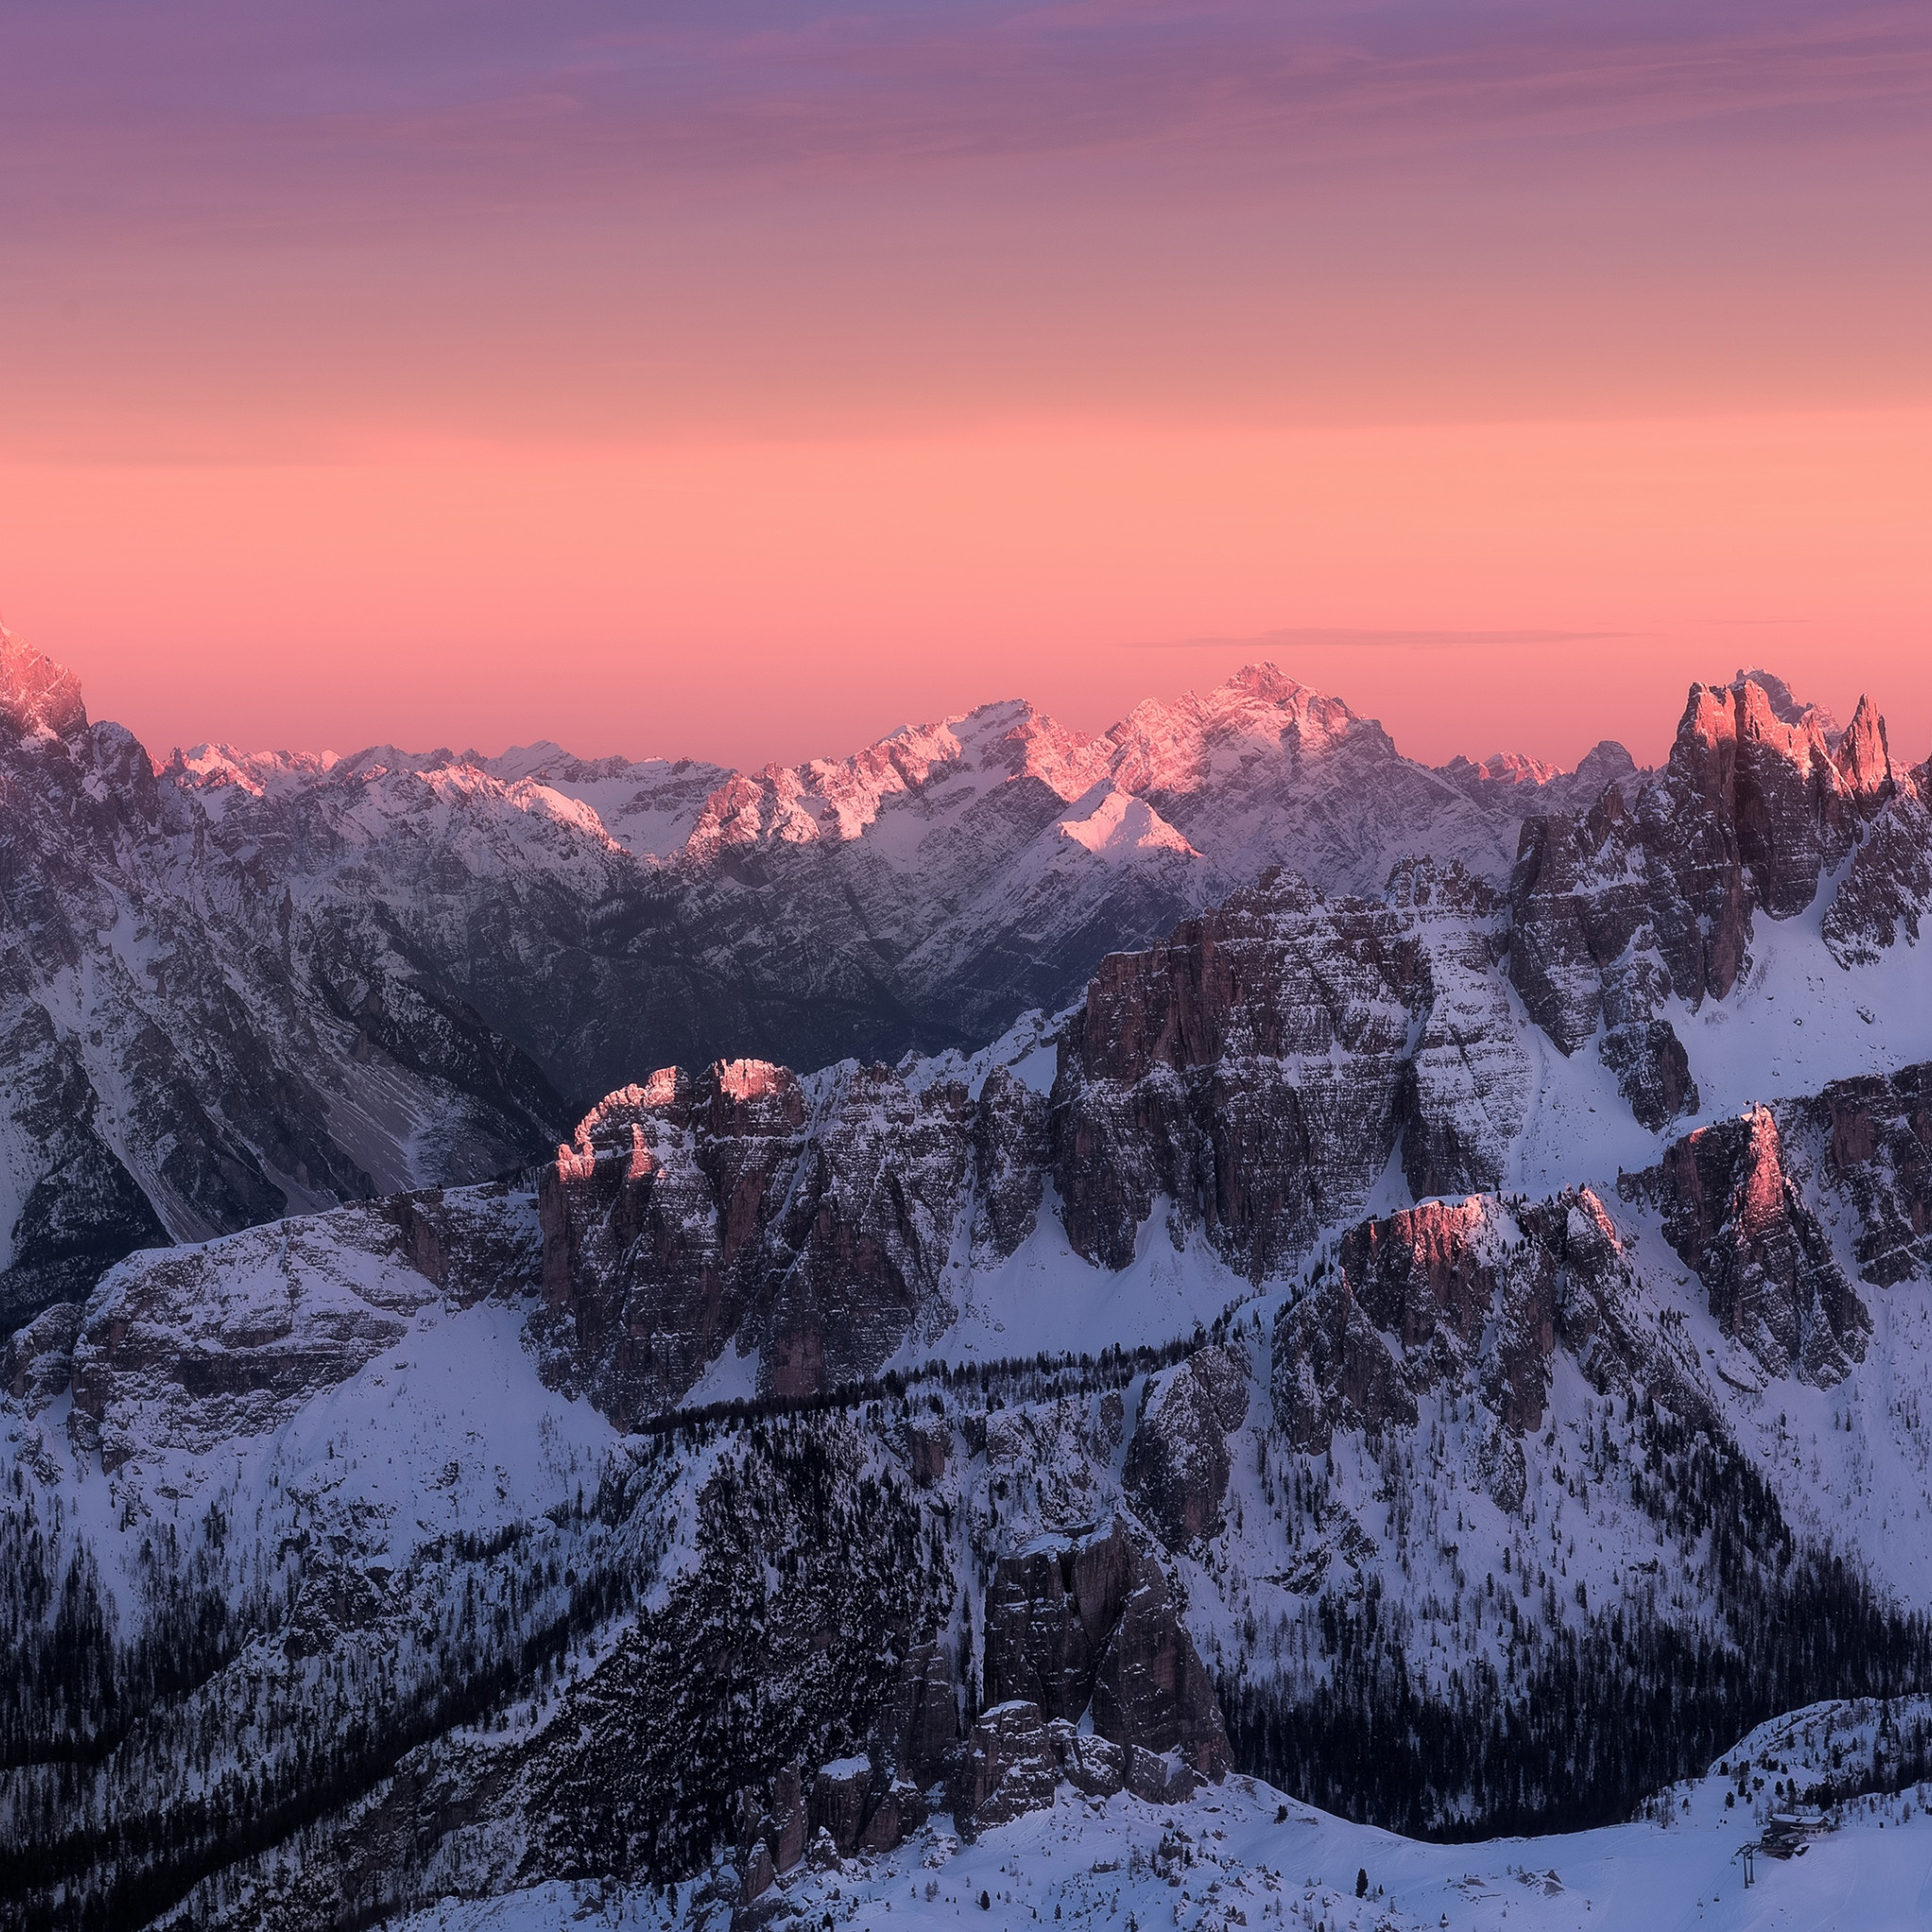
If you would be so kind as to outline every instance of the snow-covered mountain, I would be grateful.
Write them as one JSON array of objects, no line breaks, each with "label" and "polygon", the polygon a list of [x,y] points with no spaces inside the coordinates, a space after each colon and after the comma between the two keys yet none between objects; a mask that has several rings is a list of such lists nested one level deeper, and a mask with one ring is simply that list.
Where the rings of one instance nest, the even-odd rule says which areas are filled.
[{"label": "snow-covered mountain", "polygon": [[[579,763],[546,746],[501,758],[180,756],[159,770],[50,666],[8,645],[4,662],[5,1147],[16,1200],[0,1413],[0,1897],[24,1925],[558,1924],[604,1900],[624,1923],[762,1924],[974,1906],[1129,1923],[1158,1902],[1190,1923],[1463,1924],[1507,1871],[1484,1853],[1457,1900],[1441,1856],[1394,1839],[1648,1824],[1564,1853],[1566,1891],[1507,1894],[1533,1924],[1655,1894],[1571,1881],[1614,1840],[1710,1887],[1729,1769],[1667,1797],[1781,1711],[1840,1698],[1838,1750],[1761,1735],[1751,1761],[1875,1835],[1930,1771],[1921,1695],[1931,1690],[1932,1005],[1916,943],[1932,886],[1927,771],[1895,762],[1872,706],[1841,731],[1764,673],[1692,692],[1668,764],[1645,774],[1607,747],[1567,777],[1507,759],[1425,772],[1343,708],[1264,671],[1087,740],[1008,705],[789,773]],[[653,1051],[712,1037],[728,1007],[748,1039],[833,1042],[823,1058]],[[1374,1852],[1374,1911],[1326,1874]],[[1299,1879],[1270,1848],[1307,1835]]]},{"label": "snow-covered mountain", "polygon": [[895,736],[854,758],[746,776],[688,762],[586,763],[545,746],[493,758],[375,749],[346,758],[201,749],[158,763],[119,726],[90,723],[73,676],[0,632],[0,808],[6,1058],[0,1087],[0,1325],[88,1285],[120,1253],[409,1186],[477,1178],[542,1152],[592,1098],[665,1064],[755,1053],[805,1065],[991,1038],[1028,1005],[1061,1006],[1106,951],[1151,937],[1287,854],[1324,885],[1378,885],[1394,851],[1433,849],[1500,875],[1527,803],[1618,766],[1608,751],[1575,781],[1519,784],[1433,774],[1398,757],[1380,728],[1268,670],[1248,673],[1206,698],[1142,708],[1108,736],[1090,739],[1012,703]]},{"label": "snow-covered mountain", "polygon": [[[1764,675],[1694,693],[1669,766],[1648,778],[1607,743],[1567,775],[1505,756],[1433,771],[1400,757],[1380,727],[1263,666],[1204,696],[1141,707],[1107,735],[1073,733],[1019,703],[895,734],[857,757],[746,775],[686,762],[579,761],[547,745],[491,758],[374,750],[347,758],[202,749],[157,763],[118,726],[89,724],[75,680],[10,638],[0,638],[8,1059],[0,1088],[0,1324],[84,1289],[117,1254],[401,1188],[477,1178],[541,1155],[591,1101],[665,1066],[755,1056],[804,1068],[981,1043],[1031,1007],[1059,1011],[1108,953],[1141,944],[1285,864],[1321,895],[1380,894],[1423,858],[1501,894],[1474,943],[1507,957],[1511,991],[1566,1055],[1593,1036],[1644,1124],[1657,1127],[1688,1106],[1681,1011],[1720,1006],[1770,919],[1806,926],[1828,904],[1820,958],[1884,960],[1932,893],[1932,820],[1869,705],[1843,733]],[[1462,1021],[1443,1008],[1424,1064],[1455,1055]]]}]

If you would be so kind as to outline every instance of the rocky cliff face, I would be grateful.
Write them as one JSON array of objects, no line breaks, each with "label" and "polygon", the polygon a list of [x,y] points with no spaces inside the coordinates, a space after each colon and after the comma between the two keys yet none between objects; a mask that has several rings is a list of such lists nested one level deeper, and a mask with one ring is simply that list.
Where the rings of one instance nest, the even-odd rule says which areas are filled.
[{"label": "rocky cliff face", "polygon": [[1884,723],[1867,697],[1841,733],[1818,708],[1798,706],[1778,678],[1754,672],[1726,687],[1693,686],[1666,767],[1643,784],[1609,788],[1584,811],[1533,818],[1525,824],[1511,886],[1509,976],[1530,1012],[1566,1055],[1576,1052],[1602,1029],[1601,1051],[1638,1117],[1653,1128],[1699,1107],[1684,1048],[1663,1009],[1671,995],[1691,1008],[1726,997],[1748,963],[1754,915],[1786,920],[1808,908],[1827,878],[1857,852],[1857,860],[1826,916],[1836,947],[1872,952],[1924,902],[1924,829],[1915,779],[1892,766]]},{"label": "rocky cliff face", "polygon": [[1672,1363],[1643,1334],[1632,1271],[1604,1202],[1585,1189],[1554,1200],[1512,1208],[1494,1196],[1426,1205],[1358,1225],[1339,1244],[1335,1269],[1281,1309],[1274,1333],[1274,1414],[1288,1439],[1304,1451],[1327,1451],[1338,1429],[1376,1435],[1417,1425],[1424,1400],[1444,1390],[1474,1397],[1494,1425],[1485,1462],[1486,1484],[1505,1508],[1522,1502],[1522,1438],[1543,1427],[1558,1352],[1573,1359],[1588,1383],[1601,1393],[1628,1392],[1640,1377],[1690,1413],[1699,1409]]},{"label": "rocky cliff face", "polygon": [[[567,1386],[588,1388],[606,1411],[628,1421],[675,1405],[728,1346],[758,1358],[759,1388],[781,1396],[804,1394],[873,1374],[917,1331],[937,1333],[951,1316],[947,1287],[959,1231],[977,1226],[982,1255],[1023,1237],[1027,1219],[1011,1201],[1013,1158],[1025,1158],[1030,1108],[1004,1083],[975,1106],[957,1081],[914,1087],[886,1067],[842,1069],[806,1089],[792,1073],[759,1061],[721,1062],[694,1080],[670,1068],[600,1104],[544,1175],[541,1195],[549,1371]],[[986,1186],[975,1191],[976,1150],[984,1150]],[[1039,1166],[1027,1161],[1033,1201],[1039,1200]]]},{"label": "rocky cliff face", "polygon": [[1259,1279],[1307,1251],[1317,1230],[1360,1208],[1397,1151],[1419,1191],[1457,1191],[1494,1185],[1528,1098],[1529,1072],[1491,967],[1503,939],[1492,896],[1465,873],[1407,868],[1384,901],[1326,903],[1300,879],[1275,874],[1148,951],[1105,960],[1064,1034],[1055,1099],[1055,1182],[1074,1247],[1110,1267],[1124,1267],[1157,1200],[1164,1198],[1174,1235],[1197,1225],[1231,1264]]},{"label": "rocky cliff face", "polygon": [[1860,1280],[1880,1290],[1926,1273],[1932,1210],[1932,1074],[1921,1063],[1890,1075],[1835,1082],[1820,1094],[1751,1108],[1742,1117],[1697,1130],[1671,1145],[1657,1168],[1624,1178],[1626,1196],[1657,1207],[1668,1241],[1707,1290],[1711,1315],[1771,1374],[1793,1374],[1829,1386],[1863,1359],[1874,1324],[1870,1308],[1840,1262],[1833,1228],[1844,1228]]},{"label": "rocky cliff face", "polygon": [[1836,1382],[1863,1353],[1872,1320],[1834,1257],[1827,1236],[1787,1173],[1775,1114],[1760,1106],[1744,1118],[1697,1131],[1673,1145],[1664,1158],[1657,1189],[1668,1240],[1708,1290],[1711,1314],[1772,1374],[1797,1372],[1811,1381]]}]

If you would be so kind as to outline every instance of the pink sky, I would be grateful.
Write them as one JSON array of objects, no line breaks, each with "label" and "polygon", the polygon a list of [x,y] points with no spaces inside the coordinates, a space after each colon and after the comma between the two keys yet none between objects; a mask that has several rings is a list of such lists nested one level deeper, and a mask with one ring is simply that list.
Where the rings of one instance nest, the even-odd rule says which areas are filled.
[{"label": "pink sky", "polygon": [[1377,716],[1424,757],[1512,746],[1571,759],[1605,730],[1657,756],[1690,679],[1764,661],[1842,711],[1869,686],[1915,758],[1932,745],[1932,17],[1911,6],[968,5],[696,8],[348,6],[277,18],[252,7],[75,4],[8,8],[0,50],[0,617],[82,674],[92,705],[160,748],[207,738],[312,747],[558,739],[588,752],[691,753],[745,764],[849,747],[894,724],[1018,691],[1090,726],[1264,655]]}]

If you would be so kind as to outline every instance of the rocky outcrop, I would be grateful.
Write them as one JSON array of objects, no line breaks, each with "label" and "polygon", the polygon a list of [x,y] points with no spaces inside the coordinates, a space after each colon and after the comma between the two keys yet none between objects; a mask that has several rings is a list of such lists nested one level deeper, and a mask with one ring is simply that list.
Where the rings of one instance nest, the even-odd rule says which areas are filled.
[{"label": "rocky outcrop", "polygon": [[0,1389],[19,1402],[27,1417],[36,1416],[67,1392],[72,1383],[74,1347],[82,1326],[83,1309],[78,1304],[64,1303],[52,1306],[0,1343]]},{"label": "rocky outcrop", "polygon": [[1822,1143],[1821,1179],[1848,1196],[1858,1221],[1854,1245],[1861,1278],[1880,1287],[1932,1274],[1932,1065],[1921,1063],[1886,1077],[1863,1076],[1834,1083],[1795,1111]]},{"label": "rocky outcrop", "polygon": [[[1543,1426],[1557,1351],[1572,1355],[1592,1387],[1627,1391],[1641,1373],[1691,1411],[1697,1400],[1641,1332],[1630,1306],[1631,1274],[1604,1203],[1585,1189],[1514,1208],[1493,1196],[1428,1204],[1357,1225],[1339,1242],[1335,1267],[1279,1312],[1274,1334],[1272,1397],[1276,1421],[1297,1449],[1324,1451],[1338,1430],[1379,1433],[1416,1424],[1420,1397],[1441,1387],[1475,1395],[1504,1438],[1517,1439]],[[1492,1471],[1499,1500],[1507,1505],[1520,1456],[1504,1455]]]},{"label": "rocky outcrop", "polygon": [[1005,1067],[995,1067],[987,1077],[973,1114],[972,1141],[978,1188],[972,1229],[972,1255],[975,1267],[992,1266],[1015,1253],[1037,1227],[1051,1155],[1047,1096],[1033,1091]]},{"label": "rocky outcrop", "polygon": [[1407,1161],[1427,1179],[1467,1187],[1493,1180],[1526,1100],[1528,1070],[1489,967],[1501,942],[1492,897],[1466,874],[1407,867],[1385,901],[1328,904],[1300,879],[1276,874],[1145,952],[1106,959],[1064,1033],[1055,1097],[1055,1180],[1070,1239],[1081,1254],[1122,1268],[1157,1200],[1165,1199],[1174,1238],[1196,1225],[1232,1265],[1258,1279],[1306,1250],[1317,1227],[1362,1204],[1407,1133]]},{"label": "rocky outcrop", "polygon": [[[1759,1106],[1740,1118],[1696,1131],[1673,1144],[1644,1188],[1658,1208],[1666,1238],[1707,1291],[1710,1311],[1729,1336],[1753,1355],[1770,1375],[1791,1374],[1826,1385],[1840,1380],[1852,1363],[1862,1358],[1872,1324],[1870,1314],[1833,1257],[1830,1241],[1787,1169],[1777,1118],[1770,1108]],[[1848,1108],[1844,1124],[1847,1147],[1858,1146],[1861,1133]]]},{"label": "rocky outcrop", "polygon": [[995,1704],[977,1720],[969,1738],[952,1804],[955,1822],[976,1829],[1007,1824],[1029,1811],[1051,1808],[1058,1781],[1058,1761],[1038,1705],[1016,1699]]},{"label": "rocky outcrop", "polygon": [[[1121,1752],[1122,1777],[1131,1784],[1137,1753],[1185,1768],[1192,1778],[1219,1778],[1230,1764],[1223,1718],[1211,1681],[1171,1601],[1159,1563],[1135,1547],[1122,1522],[1106,1530],[1070,1541],[1043,1540],[1000,1558],[987,1594],[984,1675],[989,1705],[1033,1713],[1030,1722],[1078,1725],[1091,1713],[1093,1734]],[[1139,1774],[1143,1792],[1164,1799],[1185,1795],[1191,1783],[1150,1767]],[[1080,1776],[1104,1782],[1112,1759],[1103,1753],[1081,1764]],[[1037,1741],[1044,1754],[1049,1746],[1044,1731]]]},{"label": "rocky outcrop", "polygon": [[960,1730],[960,1693],[950,1657],[935,1638],[910,1647],[892,1693],[877,1723],[877,1757],[919,1790],[928,1790],[945,1777],[954,1759]]},{"label": "rocky outcrop", "polygon": [[1149,1381],[1125,1464],[1124,1483],[1139,1510],[1153,1524],[1170,1549],[1180,1549],[1219,1532],[1231,1468],[1227,1437],[1245,1422],[1250,1395],[1247,1369],[1218,1345],[1196,1350],[1181,1365]]},{"label": "rocky outcrop", "polygon": [[1698,1105],[1685,1053],[1661,1008],[1670,995],[1692,1007],[1727,995],[1747,962],[1754,914],[1786,919],[1809,907],[1824,878],[1866,841],[1876,851],[1836,921],[1838,945],[1868,950],[1922,899],[1914,884],[1924,864],[1923,828],[1908,822],[1912,785],[1891,767],[1883,721],[1867,698],[1842,733],[1817,708],[1798,706],[1779,679],[1757,671],[1725,687],[1693,686],[1666,767],[1629,797],[1630,786],[1609,787],[1585,811],[1535,817],[1524,823],[1510,891],[1509,975],[1532,1015],[1566,1055],[1602,1033],[1601,1049],[1638,1117],[1655,1129]]},{"label": "rocky outcrop", "polygon": [[[610,1415],[628,1422],[674,1405],[729,1344],[758,1356],[760,1387],[781,1396],[803,1394],[871,1374],[918,1327],[935,1328],[948,1315],[947,1274],[958,1227],[995,1199],[1010,1207],[1014,1177],[994,1159],[990,1188],[974,1201],[974,1129],[1003,1109],[1004,1088],[975,1106],[957,1081],[915,1087],[886,1067],[839,1069],[808,1093],[791,1071],[757,1061],[721,1062],[695,1078],[671,1068],[602,1102],[541,1179],[547,1362],[557,1381],[581,1387]],[[1023,1240],[1026,1215],[1014,1214],[1008,1232]]]},{"label": "rocky outcrop", "polygon": [[820,1767],[813,1781],[809,1808],[809,1826],[812,1833],[826,1832],[841,1858],[852,1856],[858,1846],[861,1830],[866,1823],[874,1774],[870,1757],[858,1755]]},{"label": "rocky outcrop", "polygon": [[[1094,1730],[1127,1752],[1130,1788],[1134,1788],[1138,1754],[1172,1758],[1194,1778],[1219,1779],[1232,1765],[1223,1717],[1210,1677],[1173,1607],[1164,1574],[1152,1557],[1140,1553],[1134,1559],[1124,1605],[1095,1677],[1092,1708]],[[1184,1796],[1193,1784],[1161,1773],[1159,1798]],[[1143,1785],[1156,1775],[1148,1766],[1140,1773]]]}]

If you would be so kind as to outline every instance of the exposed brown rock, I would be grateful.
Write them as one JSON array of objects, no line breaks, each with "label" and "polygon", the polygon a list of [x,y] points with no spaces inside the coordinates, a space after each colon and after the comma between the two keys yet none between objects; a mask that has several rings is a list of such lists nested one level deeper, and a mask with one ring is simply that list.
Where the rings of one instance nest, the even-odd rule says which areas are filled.
[{"label": "exposed brown rock", "polygon": [[936,1640],[928,1639],[910,1647],[898,1678],[891,1705],[880,1720],[882,1757],[921,1790],[929,1789],[947,1775],[959,1736],[958,1694],[950,1660]]},{"label": "exposed brown rock", "polygon": [[[1022,1707],[1056,1724],[1057,1760],[1081,1790],[1119,1789],[1130,1779],[1131,1753],[1172,1754],[1200,1775],[1218,1778],[1230,1763],[1222,1716],[1210,1679],[1173,1607],[1158,1562],[1135,1549],[1124,1524],[1116,1521],[1108,1530],[1060,1543],[1046,1540],[1000,1559],[987,1598],[985,1675],[988,1699],[1003,1710]],[[1067,1738],[1091,1707],[1094,1734],[1110,1749],[1069,1747]],[[1152,1778],[1160,1790],[1185,1796],[1165,1769]],[[1222,1414],[1232,1412],[1232,1395],[1224,1391]]]},{"label": "exposed brown rock", "polygon": [[897,1778],[888,1785],[870,1812],[858,1841],[858,1850],[874,1852],[890,1851],[921,1827],[928,1815],[924,1794],[916,1784],[906,1778]]},{"label": "exposed brown rock", "polygon": [[850,1857],[857,1848],[866,1817],[874,1769],[866,1757],[853,1757],[820,1768],[813,1782],[809,1808],[809,1824],[813,1834],[821,1830],[828,1832],[841,1857]]},{"label": "exposed brown rock", "polygon": [[1335,1431],[1413,1425],[1421,1394],[1444,1385],[1478,1395],[1501,1432],[1492,1470],[1498,1501],[1509,1508],[1519,1462],[1507,1442],[1543,1424],[1556,1350],[1569,1350],[1593,1387],[1627,1391],[1639,1371],[1690,1413],[1696,1401],[1641,1335],[1628,1304],[1630,1278],[1616,1231],[1602,1202],[1586,1189],[1512,1209],[1492,1196],[1426,1204],[1356,1226],[1339,1243],[1336,1269],[1281,1312],[1274,1331],[1272,1393],[1276,1420],[1300,1450],[1325,1450]]},{"label": "exposed brown rock", "polygon": [[1121,1746],[1094,1733],[1083,1733],[1074,1724],[1056,1719],[1048,1724],[1049,1738],[1062,1776],[1075,1790],[1089,1796],[1106,1798],[1126,1788],[1126,1756]]},{"label": "exposed brown rock", "polygon": [[1772,1109],[1758,1106],[1740,1118],[1692,1132],[1667,1150],[1654,1184],[1668,1241],[1706,1286],[1712,1314],[1773,1374],[1793,1374],[1829,1385],[1863,1356],[1872,1318],[1831,1255],[1829,1241],[1785,1171],[1780,1132]]},{"label": "exposed brown rock", "polygon": [[1232,1765],[1222,1713],[1208,1672],[1174,1610],[1159,1565],[1145,1555],[1137,1557],[1124,1606],[1096,1675],[1092,1707],[1095,1731],[1128,1750],[1130,1785],[1135,1748],[1156,1754],[1173,1753],[1198,1775],[1219,1780]]},{"label": "exposed brown rock", "polygon": [[[989,1704],[1025,1700],[1049,1719],[1078,1720],[1091,1699],[1098,1655],[1083,1623],[1074,1583],[1074,1547],[1044,1542],[999,1558],[986,1595],[984,1676]],[[1120,1607],[1117,1601],[1094,1606],[1109,1627]]]},{"label": "exposed brown rock", "polygon": [[769,1890],[777,1875],[769,1847],[760,1840],[754,1844],[746,1856],[741,1885],[741,1902],[745,1905],[752,1905]]},{"label": "exposed brown rock", "polygon": [[1058,1761],[1038,1706],[1021,1699],[996,1705],[982,1715],[970,1733],[954,1802],[955,1823],[982,1828],[1006,1823],[1027,1812],[1052,1807],[1058,1776]]},{"label": "exposed brown rock", "polygon": [[784,1397],[870,1374],[943,1299],[942,1276],[972,1162],[969,1106],[958,1083],[938,1083],[916,1092],[883,1066],[841,1072],[808,1127],[803,1089],[791,1072],[758,1061],[721,1062],[694,1080],[673,1068],[601,1102],[545,1174],[541,1193],[551,1377],[585,1389],[620,1424],[672,1407],[730,1342],[758,1352],[761,1388]]},{"label": "exposed brown rock", "polygon": [[774,1867],[781,1874],[794,1868],[804,1857],[809,1834],[809,1809],[801,1767],[795,1763],[781,1770],[773,1780],[768,1814],[767,1841]]},{"label": "exposed brown rock", "polygon": [[[1367,1197],[1410,1122],[1435,1123],[1439,1132],[1422,1160],[1430,1167],[1500,1161],[1501,1141],[1460,1146],[1443,1127],[1458,1097],[1476,1091],[1505,1128],[1520,1112],[1527,1074],[1491,973],[1495,905],[1488,891],[1457,871],[1407,867],[1388,901],[1326,903],[1292,875],[1272,874],[1213,912],[1184,923],[1161,945],[1104,960],[1062,1038],[1055,1097],[1055,1180],[1074,1248],[1108,1267],[1124,1267],[1158,1197],[1168,1199],[1176,1233],[1196,1224],[1232,1265],[1258,1278],[1304,1250],[1320,1224]],[[1460,1024],[1471,1049],[1455,1054],[1444,1039],[1410,1056],[1412,1026],[1444,1002],[1488,1014],[1489,1024]]]},{"label": "exposed brown rock", "polygon": [[943,1477],[952,1455],[953,1436],[950,1424],[940,1417],[924,1416],[914,1419],[908,1430],[908,1442],[914,1480],[922,1487],[929,1487]]},{"label": "exposed brown rock", "polygon": [[1271,1389],[1275,1417],[1297,1450],[1327,1450],[1336,1429],[1377,1431],[1390,1424],[1413,1424],[1417,1415],[1416,1404],[1387,1341],[1357,1300],[1346,1275],[1337,1274],[1302,1299],[1287,1306],[1276,1320]]}]

